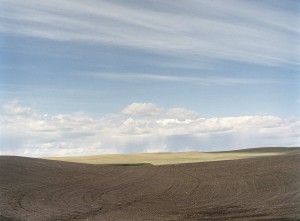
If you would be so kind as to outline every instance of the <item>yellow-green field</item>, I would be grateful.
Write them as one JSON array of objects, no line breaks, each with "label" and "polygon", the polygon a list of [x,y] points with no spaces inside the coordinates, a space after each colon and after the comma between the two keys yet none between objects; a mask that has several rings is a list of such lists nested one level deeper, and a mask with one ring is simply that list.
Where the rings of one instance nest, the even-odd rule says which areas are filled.
[{"label": "yellow-green field", "polygon": [[215,161],[230,160],[250,158],[257,157],[270,156],[287,154],[300,153],[300,148],[256,148],[254,149],[248,149],[235,151],[219,152],[178,152],[174,153],[170,152],[166,153],[152,153],[130,154],[123,154],[101,155],[90,156],[72,157],[58,157],[46,158],[46,159],[80,163],[95,164],[120,164],[127,165],[151,164],[155,165],[172,164],[199,162]]}]

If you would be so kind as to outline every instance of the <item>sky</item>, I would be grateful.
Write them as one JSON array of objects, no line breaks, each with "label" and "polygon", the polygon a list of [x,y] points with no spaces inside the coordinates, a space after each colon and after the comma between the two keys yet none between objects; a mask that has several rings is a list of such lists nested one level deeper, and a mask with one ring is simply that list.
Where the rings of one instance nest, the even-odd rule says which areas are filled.
[{"label": "sky", "polygon": [[215,0],[211,1],[201,0],[143,0],[101,0],[73,1],[63,0],[42,1],[34,0],[0,0],[0,154],[38,157],[148,152],[183,151],[215,151],[267,146],[300,146],[300,45],[300,2],[292,0]]}]

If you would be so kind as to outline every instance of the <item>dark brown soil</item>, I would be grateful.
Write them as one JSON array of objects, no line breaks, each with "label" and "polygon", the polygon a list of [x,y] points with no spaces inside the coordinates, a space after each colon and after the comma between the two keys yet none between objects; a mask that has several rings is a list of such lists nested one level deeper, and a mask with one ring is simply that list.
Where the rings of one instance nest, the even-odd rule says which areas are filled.
[{"label": "dark brown soil", "polygon": [[239,160],[160,166],[119,166],[89,165],[28,158],[0,156],[0,220],[31,220],[35,221],[52,220],[96,220],[103,221],[116,220],[120,221],[173,220],[300,220],[300,154],[288,155]]}]

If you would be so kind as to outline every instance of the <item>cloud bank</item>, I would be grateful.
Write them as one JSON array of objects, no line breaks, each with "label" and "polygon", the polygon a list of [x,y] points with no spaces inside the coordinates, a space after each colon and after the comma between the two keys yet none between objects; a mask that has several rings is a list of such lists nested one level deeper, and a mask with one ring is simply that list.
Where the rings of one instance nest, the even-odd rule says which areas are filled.
[{"label": "cloud bank", "polygon": [[0,116],[0,140],[1,146],[0,155],[16,155],[40,157],[49,156],[63,156],[120,153],[150,152],[173,151],[212,151],[264,146],[300,146],[299,119],[295,118],[283,119],[279,117],[266,115],[210,118],[201,118],[199,113],[182,108],[166,109],[150,103],[132,103],[118,113],[113,113],[103,117],[94,116],[81,112],[65,115],[52,115],[42,114],[30,107],[23,107],[16,100],[3,105],[4,114]]}]

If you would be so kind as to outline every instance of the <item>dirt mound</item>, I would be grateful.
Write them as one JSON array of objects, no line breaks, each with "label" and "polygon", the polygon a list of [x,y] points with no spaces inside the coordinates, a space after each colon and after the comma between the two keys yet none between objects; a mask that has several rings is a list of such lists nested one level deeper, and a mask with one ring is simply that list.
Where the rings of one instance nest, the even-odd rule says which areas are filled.
[{"label": "dirt mound", "polygon": [[91,165],[17,157],[0,157],[0,220],[97,220],[101,221],[116,220],[124,221],[165,220],[295,220],[300,219],[300,154],[238,160],[202,163],[155,166],[135,166]]}]

